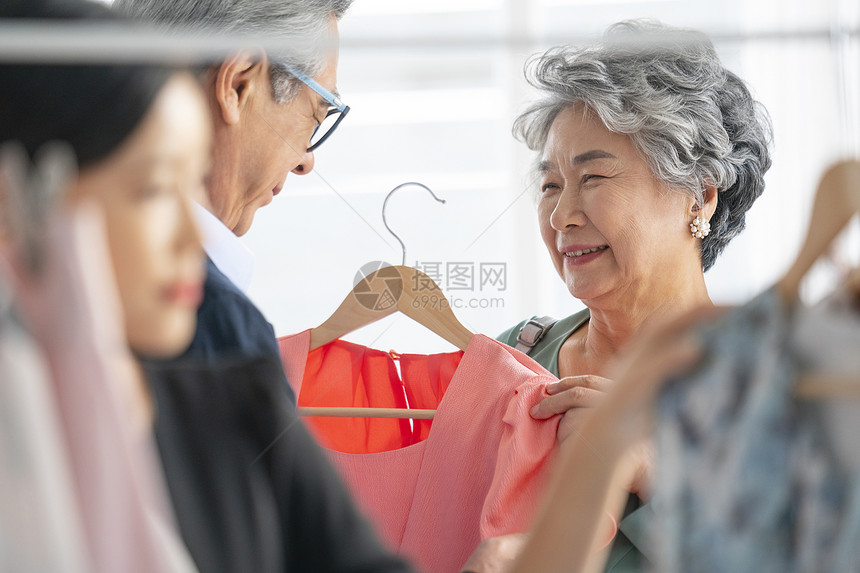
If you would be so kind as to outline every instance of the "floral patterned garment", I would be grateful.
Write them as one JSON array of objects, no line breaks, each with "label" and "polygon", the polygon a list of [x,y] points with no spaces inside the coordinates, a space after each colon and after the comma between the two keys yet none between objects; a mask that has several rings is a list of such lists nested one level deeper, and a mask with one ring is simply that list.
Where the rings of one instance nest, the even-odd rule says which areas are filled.
[{"label": "floral patterned garment", "polygon": [[796,399],[794,392],[798,373],[827,370],[856,378],[860,375],[860,317],[856,311],[846,312],[845,301],[833,301],[825,306],[788,312],[773,288],[700,331],[707,353],[692,373],[669,382],[659,398],[657,431],[658,467],[653,505],[654,511],[655,571],[694,573],[700,572],[813,573],[860,571],[860,413],[860,399]]}]

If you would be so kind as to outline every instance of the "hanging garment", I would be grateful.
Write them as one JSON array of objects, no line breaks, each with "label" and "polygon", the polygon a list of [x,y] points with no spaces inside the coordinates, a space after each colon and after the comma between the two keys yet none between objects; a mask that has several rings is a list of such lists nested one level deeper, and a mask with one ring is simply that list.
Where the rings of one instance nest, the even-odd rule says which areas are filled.
[{"label": "hanging garment", "polygon": [[41,266],[36,274],[25,268],[20,257],[9,256],[10,282],[16,283],[15,302],[26,325],[45,357],[58,425],[71,478],[89,572],[193,572],[193,564],[172,527],[172,518],[164,497],[150,432],[142,427],[129,392],[134,378],[133,363],[122,328],[120,306],[113,282],[102,221],[94,210],[83,208],[46,220]]},{"label": "hanging garment", "polygon": [[61,571],[67,573],[88,573],[90,569],[70,471],[67,461],[46,365],[39,350],[15,317],[0,281],[0,485],[0,571]]},{"label": "hanging garment", "polygon": [[[403,354],[399,356],[340,340],[336,340],[311,352],[297,350],[292,360],[301,362],[304,374],[304,381],[298,378],[302,394],[302,405],[395,408],[432,409],[437,408],[461,360],[463,351],[430,355]],[[325,447],[338,452],[360,454],[374,453],[400,449],[418,443],[428,437],[432,420],[339,417],[308,417],[308,424]],[[403,379],[398,372],[395,360],[399,361]],[[281,347],[289,344],[282,338]],[[296,366],[286,367],[288,373]]]},{"label": "hanging garment", "polygon": [[483,335],[475,335],[465,351],[427,356],[403,354],[399,358],[403,376],[399,376],[391,354],[338,340],[309,352],[310,331],[279,339],[285,371],[296,392],[299,406],[340,406],[407,407],[437,409],[432,422],[415,420],[413,428],[406,420],[308,418],[308,425],[330,453],[354,495],[389,544],[429,573],[457,571],[482,539],[527,530],[541,494],[553,455],[559,418],[541,421],[532,420],[528,410],[546,396],[545,384],[558,380],[525,355]]},{"label": "hanging garment", "polygon": [[[647,570],[648,538],[651,511],[649,505],[641,500],[638,495],[630,493],[617,525],[618,532],[612,541],[604,569],[604,573],[640,573]],[[590,318],[590,312],[587,308],[560,319],[551,326],[528,354],[537,362],[554,375],[559,376],[558,358],[564,342],[575,332],[584,326]],[[518,343],[519,334],[529,320],[524,320],[497,336],[497,340],[515,348]],[[530,320],[538,320],[539,316],[532,316]]]},{"label": "hanging garment", "polygon": [[[860,446],[856,443],[860,432],[860,402],[855,391],[853,400],[849,398],[818,399],[804,402],[803,407],[814,424],[807,444],[812,454],[799,465],[803,480],[810,492],[799,509],[801,530],[798,536],[798,571],[860,571],[860,548],[856,545],[860,537]],[[791,331],[790,345],[800,371],[842,377],[856,381],[860,375],[860,312],[856,294],[841,289],[833,297],[812,308],[802,308],[796,311],[795,324]]]},{"label": "hanging garment", "polygon": [[654,498],[656,572],[837,573],[860,570],[860,466],[857,462],[858,402],[839,404],[826,400],[798,400],[794,395],[797,373],[826,366],[855,376],[859,373],[860,323],[856,314],[824,314],[821,309],[787,313],[775,290],[770,290],[700,331],[706,355],[694,372],[667,384],[659,399],[659,417],[656,435],[658,456]]}]

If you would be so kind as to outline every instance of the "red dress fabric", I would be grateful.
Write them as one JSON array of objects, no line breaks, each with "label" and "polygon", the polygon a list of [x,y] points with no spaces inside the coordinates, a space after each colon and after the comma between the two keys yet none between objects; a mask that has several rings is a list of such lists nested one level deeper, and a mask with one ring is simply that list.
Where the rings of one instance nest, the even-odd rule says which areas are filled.
[{"label": "red dress fabric", "polygon": [[[462,351],[432,355],[403,354],[398,357],[403,375],[402,382],[392,355],[388,353],[340,340],[336,340],[309,353],[294,352],[290,362],[303,361],[304,379],[293,385],[300,406],[342,406],[395,408],[433,409],[437,408],[463,355]],[[323,446],[339,452],[361,454],[395,450],[415,444],[427,438],[433,420],[415,420],[414,426],[407,419],[313,417],[306,420]],[[288,343],[282,342],[281,349]]]},{"label": "red dress fabric", "polygon": [[541,496],[554,450],[559,417],[539,422],[531,418],[528,410],[546,396],[545,385],[558,379],[527,356],[483,335],[474,336],[465,352],[430,355],[401,355],[401,378],[390,354],[339,340],[309,352],[309,331],[278,339],[286,374],[296,392],[299,406],[342,406],[407,407],[437,409],[434,421],[418,421],[410,428],[409,420],[307,418],[308,425],[323,444],[361,506],[389,545],[429,573],[456,572],[483,538],[528,530]]}]

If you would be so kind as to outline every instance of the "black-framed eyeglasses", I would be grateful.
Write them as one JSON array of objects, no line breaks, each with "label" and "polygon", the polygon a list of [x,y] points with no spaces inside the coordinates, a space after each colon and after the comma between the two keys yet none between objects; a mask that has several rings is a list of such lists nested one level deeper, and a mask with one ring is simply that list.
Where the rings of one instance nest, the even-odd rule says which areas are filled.
[{"label": "black-framed eyeglasses", "polygon": [[317,125],[311,137],[307,151],[310,152],[318,148],[335,130],[340,123],[350,110],[349,106],[345,105],[340,98],[330,92],[317,82],[296,68],[288,65],[282,65],[285,70],[322,97],[330,106],[323,121]]}]

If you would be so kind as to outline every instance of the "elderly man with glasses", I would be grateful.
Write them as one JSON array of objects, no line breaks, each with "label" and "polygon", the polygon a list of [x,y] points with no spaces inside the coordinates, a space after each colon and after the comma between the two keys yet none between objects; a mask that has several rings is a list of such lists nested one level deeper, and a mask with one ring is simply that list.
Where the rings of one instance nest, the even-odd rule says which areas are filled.
[{"label": "elderly man with glasses", "polygon": [[185,357],[219,363],[264,354],[279,356],[273,328],[245,294],[253,275],[254,255],[237,239],[248,231],[258,209],[269,204],[280,193],[290,173],[303,176],[314,168],[314,151],[329,138],[350,109],[340,99],[336,91],[338,21],[353,0],[115,0],[114,7],[125,14],[186,33],[216,34],[231,33],[252,37],[284,38],[299,49],[272,56],[262,49],[241,49],[201,71],[199,76],[208,100],[214,128],[214,139],[211,170],[205,184],[205,198],[197,210],[198,221],[203,230],[208,270],[196,335]]},{"label": "elderly man with glasses", "polygon": [[[285,378],[273,329],[244,293],[254,261],[237,237],[248,231],[256,211],[279,194],[289,173],[304,175],[314,168],[314,151],[327,140],[349,111],[336,92],[337,22],[353,0],[115,0],[114,7],[133,17],[194,33],[232,33],[248,37],[280,35],[290,41],[291,53],[269,54],[260,49],[239,50],[199,73],[208,100],[214,131],[211,171],[205,183],[206,204],[199,209],[209,270],[192,348],[176,361],[149,365],[147,372],[155,403],[155,434],[170,496],[184,541],[201,573],[245,571],[278,572],[284,571],[401,573],[410,569],[404,561],[386,551],[295,412],[295,400]],[[510,559],[511,540],[501,538],[483,543],[468,564],[471,571],[493,571],[496,564]]]}]

